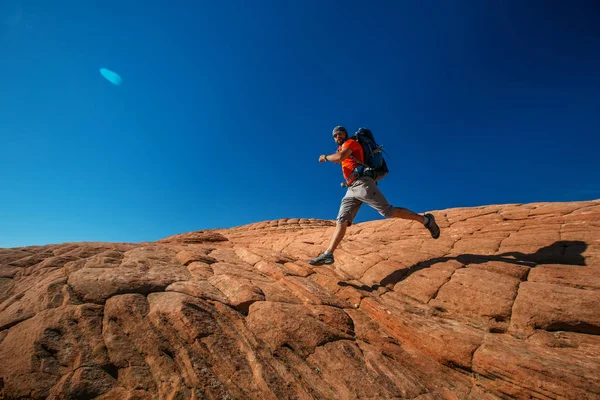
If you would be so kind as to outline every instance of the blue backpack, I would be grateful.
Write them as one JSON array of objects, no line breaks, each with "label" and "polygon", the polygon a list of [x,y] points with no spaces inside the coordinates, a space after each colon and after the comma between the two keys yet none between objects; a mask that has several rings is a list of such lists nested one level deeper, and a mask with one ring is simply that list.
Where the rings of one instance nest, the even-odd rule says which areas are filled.
[{"label": "blue backpack", "polygon": [[375,141],[373,134],[368,128],[361,128],[349,139],[354,139],[360,144],[363,149],[364,155],[364,163],[362,163],[353,157],[351,158],[362,165],[354,169],[358,177],[369,176],[377,181],[385,177],[389,171],[383,155],[383,146],[379,146]]}]

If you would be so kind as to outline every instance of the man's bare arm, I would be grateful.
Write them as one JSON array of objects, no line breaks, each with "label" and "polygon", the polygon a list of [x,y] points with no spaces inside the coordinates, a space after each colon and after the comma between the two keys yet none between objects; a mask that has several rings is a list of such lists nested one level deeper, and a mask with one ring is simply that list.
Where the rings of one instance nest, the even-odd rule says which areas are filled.
[{"label": "man's bare arm", "polygon": [[351,155],[352,151],[350,148],[346,148],[339,152],[329,155],[321,155],[319,159],[319,162],[331,161],[332,162],[338,162],[342,161]]}]

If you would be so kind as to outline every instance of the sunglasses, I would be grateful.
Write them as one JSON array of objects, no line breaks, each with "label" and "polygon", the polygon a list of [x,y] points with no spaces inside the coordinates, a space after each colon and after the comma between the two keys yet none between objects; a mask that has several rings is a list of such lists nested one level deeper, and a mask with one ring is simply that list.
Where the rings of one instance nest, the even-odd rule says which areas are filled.
[{"label": "sunglasses", "polygon": [[339,137],[345,135],[345,133],[341,132],[337,132],[333,134],[333,136],[334,138]]}]

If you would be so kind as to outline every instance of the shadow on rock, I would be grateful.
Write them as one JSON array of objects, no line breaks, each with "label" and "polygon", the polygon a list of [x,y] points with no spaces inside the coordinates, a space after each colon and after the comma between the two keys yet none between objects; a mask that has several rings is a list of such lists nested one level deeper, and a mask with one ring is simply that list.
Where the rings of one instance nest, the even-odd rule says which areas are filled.
[{"label": "shadow on rock", "polygon": [[455,260],[464,265],[475,264],[481,264],[492,261],[499,262],[503,262],[533,268],[541,264],[554,264],[578,266],[586,266],[585,259],[583,253],[587,248],[587,244],[582,241],[557,241],[551,245],[543,247],[533,253],[509,252],[493,255],[463,254],[452,257],[439,257],[420,262],[408,268],[395,271],[381,280],[379,284],[370,286],[364,285],[360,286],[343,282],[338,282],[338,286],[351,286],[357,289],[371,292],[383,287],[390,287],[407,278],[414,273],[420,270],[430,267],[435,264]]}]

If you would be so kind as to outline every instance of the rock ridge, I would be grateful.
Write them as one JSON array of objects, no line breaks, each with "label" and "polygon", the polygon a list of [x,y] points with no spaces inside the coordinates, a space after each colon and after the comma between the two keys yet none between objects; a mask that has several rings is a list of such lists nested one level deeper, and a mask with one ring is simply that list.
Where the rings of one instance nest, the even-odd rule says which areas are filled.
[{"label": "rock ridge", "polygon": [[443,233],[436,241],[417,223],[401,220],[380,220],[351,225],[337,252],[334,265],[314,267],[305,262],[326,247],[335,225],[334,221],[300,218],[265,221],[232,228],[190,232],[147,243],[79,243],[0,249],[0,394],[9,399],[33,398],[156,399],[170,398],[249,399],[371,399],[375,398],[438,399],[600,399],[600,200],[581,202],[494,205],[433,211]]}]

